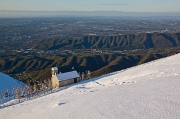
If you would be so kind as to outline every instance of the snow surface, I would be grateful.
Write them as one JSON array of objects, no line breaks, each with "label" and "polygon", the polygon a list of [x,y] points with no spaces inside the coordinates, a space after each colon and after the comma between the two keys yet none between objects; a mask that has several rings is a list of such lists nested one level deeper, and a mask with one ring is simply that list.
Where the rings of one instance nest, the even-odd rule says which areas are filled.
[{"label": "snow surface", "polygon": [[32,100],[26,101],[22,103],[12,106],[4,108],[0,110],[0,118],[3,119],[176,119],[180,118],[180,61],[180,54],[166,58],[131,68],[121,71],[110,74],[90,80],[82,82],[72,85],[65,89],[55,93],[39,98]]},{"label": "snow surface", "polygon": [[52,70],[58,70],[58,68],[56,67],[52,67]]},{"label": "snow surface", "polygon": [[60,73],[56,75],[57,79],[61,81],[64,80],[66,80],[80,77],[78,73],[76,72],[78,71],[72,71],[70,72]]},{"label": "snow surface", "polygon": [[5,74],[0,72],[0,91],[8,90],[11,94],[12,92],[12,88],[15,86],[21,86],[25,85],[21,82]]}]

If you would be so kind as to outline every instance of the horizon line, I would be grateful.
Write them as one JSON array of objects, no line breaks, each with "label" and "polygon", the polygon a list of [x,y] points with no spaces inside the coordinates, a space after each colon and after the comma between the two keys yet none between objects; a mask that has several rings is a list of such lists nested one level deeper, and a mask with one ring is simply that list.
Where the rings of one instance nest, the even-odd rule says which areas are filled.
[{"label": "horizon line", "polygon": [[162,11],[164,12],[160,11],[156,11],[158,12],[152,11],[154,12],[150,11],[141,11],[143,12],[137,11],[123,11],[109,10],[105,11],[107,10],[101,10],[87,11],[83,10],[85,11],[73,10],[51,10],[53,11],[49,10],[51,11],[41,10],[0,10],[0,12],[118,12],[133,13],[180,13],[180,11]]}]

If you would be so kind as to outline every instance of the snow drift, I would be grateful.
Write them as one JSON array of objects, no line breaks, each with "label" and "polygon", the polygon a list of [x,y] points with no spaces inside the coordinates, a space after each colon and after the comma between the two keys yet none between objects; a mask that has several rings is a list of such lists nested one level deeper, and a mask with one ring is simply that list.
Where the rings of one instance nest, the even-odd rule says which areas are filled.
[{"label": "snow drift", "polygon": [[21,82],[5,74],[0,72],[0,91],[9,90],[10,93],[12,93],[12,88],[15,86],[21,86],[25,85]]},{"label": "snow drift", "polygon": [[121,71],[110,74],[76,84],[70,86],[64,90],[36,99],[32,100],[26,101],[17,105],[11,106],[0,110],[0,114],[2,119],[41,119],[39,118],[48,119],[102,119],[156,119],[175,119],[180,117],[180,61],[180,54],[178,54],[173,56],[138,66]]}]

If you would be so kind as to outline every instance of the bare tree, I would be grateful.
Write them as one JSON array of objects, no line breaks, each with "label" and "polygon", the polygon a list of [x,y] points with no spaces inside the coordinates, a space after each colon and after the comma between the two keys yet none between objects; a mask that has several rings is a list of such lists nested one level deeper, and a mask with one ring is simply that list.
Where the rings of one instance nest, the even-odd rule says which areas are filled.
[{"label": "bare tree", "polygon": [[22,87],[14,87],[13,90],[14,90],[15,98],[19,99],[19,104],[20,102],[20,101],[22,94]]},{"label": "bare tree", "polygon": [[87,72],[88,80],[90,78],[91,72],[89,69]]},{"label": "bare tree", "polygon": [[32,91],[30,87],[27,92],[27,99],[30,99],[32,94]]},{"label": "bare tree", "polygon": [[0,104],[4,103],[3,102],[3,94],[1,90],[0,95]]},{"label": "bare tree", "polygon": [[34,82],[33,90],[34,96],[36,96],[37,88],[36,82],[35,84]]},{"label": "bare tree", "polygon": [[30,99],[30,96],[32,92],[30,88],[31,87],[25,86],[23,89],[23,96],[27,97],[27,99]]},{"label": "bare tree", "polygon": [[82,80],[80,71],[78,74],[79,74],[80,78],[79,82],[80,81]]},{"label": "bare tree", "polygon": [[18,96],[19,102],[20,104],[20,100],[22,95],[22,87],[18,87],[18,91],[17,89],[18,93]]},{"label": "bare tree", "polygon": [[42,85],[42,89],[41,89],[43,92],[45,96],[46,91],[47,93],[48,88],[48,84],[47,80],[42,81],[44,82]]},{"label": "bare tree", "polygon": [[6,90],[5,89],[4,94],[5,101],[7,97],[9,102],[10,98],[10,94],[8,90]]},{"label": "bare tree", "polygon": [[81,77],[81,78],[83,81],[85,76],[84,72],[82,72]]},{"label": "bare tree", "polygon": [[49,78],[48,81],[48,88],[51,92],[52,93],[53,88],[51,78]]},{"label": "bare tree", "polygon": [[31,81],[27,80],[26,84],[29,88],[30,86],[30,82]]},{"label": "bare tree", "polygon": [[6,90],[3,90],[3,97],[5,102],[6,100],[6,94],[5,96]]},{"label": "bare tree", "polygon": [[13,99],[15,99],[15,90],[13,86],[12,90],[13,88],[12,93]]}]

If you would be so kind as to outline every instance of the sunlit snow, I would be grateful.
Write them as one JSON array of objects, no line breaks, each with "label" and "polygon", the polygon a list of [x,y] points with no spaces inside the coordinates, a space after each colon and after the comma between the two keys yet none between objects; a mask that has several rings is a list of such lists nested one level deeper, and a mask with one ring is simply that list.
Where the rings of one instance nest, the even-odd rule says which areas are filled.
[{"label": "sunlit snow", "polygon": [[4,108],[0,109],[0,118],[5,119],[148,119],[176,119],[180,117],[180,54],[179,54],[166,58],[158,60],[121,71],[99,77],[94,79],[81,82],[77,84],[72,85],[65,89],[52,94],[35,99],[26,101],[22,103]]}]

